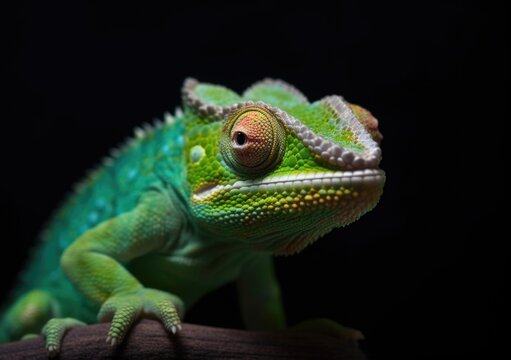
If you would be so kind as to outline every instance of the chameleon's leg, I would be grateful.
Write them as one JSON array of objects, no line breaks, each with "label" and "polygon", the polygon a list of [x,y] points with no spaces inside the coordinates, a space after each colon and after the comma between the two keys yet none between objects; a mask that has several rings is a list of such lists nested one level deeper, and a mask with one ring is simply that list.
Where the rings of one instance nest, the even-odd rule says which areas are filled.
[{"label": "chameleon's leg", "polygon": [[73,327],[86,325],[86,324],[78,320],[71,318],[54,318],[49,320],[43,328],[42,333],[46,340],[46,347],[49,357],[53,357],[57,355],[60,349],[61,341],[66,331]]},{"label": "chameleon's leg", "polygon": [[162,291],[146,288],[121,264],[143,255],[159,249],[166,243],[177,238],[182,223],[179,216],[182,212],[177,210],[170,194],[164,190],[154,189],[144,194],[136,207],[132,210],[102,223],[85,233],[66,250],[61,259],[61,264],[65,273],[79,290],[94,302],[102,305],[98,317],[100,321],[113,320],[106,341],[112,345],[120,343],[136,319],[145,314],[158,318],[170,333],[180,328],[179,313],[184,312],[184,305],[178,297]]},{"label": "chameleon's leg", "polygon": [[[284,310],[282,304],[280,293],[280,289],[274,274],[273,261],[270,256],[261,255],[244,265],[238,281],[238,289],[240,301],[240,306],[245,324],[247,328],[257,330],[269,330],[282,329],[286,328]],[[288,329],[292,331],[310,332],[319,333],[337,338],[341,342],[354,343],[365,338],[360,331],[339,324],[332,320],[326,319],[312,319],[300,323]]]},{"label": "chameleon's leg", "polygon": [[274,273],[273,260],[270,255],[260,255],[253,258],[244,265],[237,283],[241,310],[243,319],[246,327],[252,330],[273,330],[284,329],[286,325],[285,315],[280,294],[280,288]]},{"label": "chameleon's leg", "polygon": [[39,333],[44,324],[52,317],[58,315],[58,302],[50,293],[44,290],[35,289],[28,292],[18,299],[8,310],[5,317],[2,322],[2,331],[6,336],[8,340],[16,340],[20,339],[25,335],[29,333]]}]

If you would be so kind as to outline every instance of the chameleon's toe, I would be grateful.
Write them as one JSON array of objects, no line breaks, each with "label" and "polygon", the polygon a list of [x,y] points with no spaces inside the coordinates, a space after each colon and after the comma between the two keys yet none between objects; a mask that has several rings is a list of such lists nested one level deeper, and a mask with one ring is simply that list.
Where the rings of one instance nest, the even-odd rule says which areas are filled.
[{"label": "chameleon's toe", "polygon": [[135,321],[143,314],[154,316],[160,320],[168,332],[175,334],[181,328],[178,310],[183,308],[183,303],[179,298],[168,293],[151,289],[143,289],[133,293],[119,294],[113,296],[104,303],[100,310],[98,317],[100,321],[107,321],[111,319],[111,326],[105,341],[113,347],[121,343]]},{"label": "chameleon's toe", "polygon": [[109,345],[115,346],[121,342],[127,333],[133,323],[139,316],[143,308],[142,302],[139,296],[135,294],[128,295],[122,295],[114,296],[105,302],[101,308],[98,316],[101,321],[112,319],[111,324],[106,340]]},{"label": "chameleon's toe", "polygon": [[42,330],[42,334],[46,337],[46,349],[49,357],[54,357],[59,353],[63,337],[68,330],[74,327],[87,325],[86,324],[78,320],[71,318],[55,318],[48,321]]},{"label": "chameleon's toe", "polygon": [[[151,301],[149,301],[146,311],[156,316],[162,323],[166,329],[168,331],[175,335],[178,330],[181,330],[181,323],[177,308],[175,304],[177,304],[181,301],[176,297],[166,293],[158,292],[150,294]],[[182,309],[182,302],[180,305]]]},{"label": "chameleon's toe", "polygon": [[59,352],[59,348],[53,345],[48,345],[46,349],[47,349],[47,353],[50,358],[51,358],[55,357],[58,353]]}]

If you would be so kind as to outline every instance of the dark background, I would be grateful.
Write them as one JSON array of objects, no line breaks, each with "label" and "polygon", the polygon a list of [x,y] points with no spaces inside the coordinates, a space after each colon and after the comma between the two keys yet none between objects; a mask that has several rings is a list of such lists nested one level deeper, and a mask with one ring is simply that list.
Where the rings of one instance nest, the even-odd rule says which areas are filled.
[{"label": "dark background", "polygon": [[[503,128],[508,121],[509,52],[504,11],[491,4],[450,1],[434,4],[344,1],[334,6],[312,2],[308,6],[282,8],[266,3],[248,7],[213,5],[175,5],[78,3],[57,5],[24,3],[4,14],[9,20],[4,56],[8,78],[13,80],[3,107],[12,113],[2,120],[2,299],[8,293],[42,225],[77,180],[115,145],[131,134],[134,127],[180,105],[181,82],[188,75],[240,91],[265,76],[281,78],[300,88],[312,101],[329,94],[341,94],[350,101],[367,107],[379,118],[384,139],[382,168],[387,172],[386,190],[377,208],[350,227],[333,232],[297,256],[277,259],[277,268],[290,324],[312,317],[328,317],[363,331],[367,338],[363,347],[371,358],[451,358],[479,354],[492,359],[502,335],[498,332],[504,264],[509,258],[500,245],[508,235],[497,235],[497,209],[507,191],[506,163],[500,158],[509,133]],[[234,286],[228,286],[208,296],[190,311],[187,321],[218,326],[241,327]]]}]

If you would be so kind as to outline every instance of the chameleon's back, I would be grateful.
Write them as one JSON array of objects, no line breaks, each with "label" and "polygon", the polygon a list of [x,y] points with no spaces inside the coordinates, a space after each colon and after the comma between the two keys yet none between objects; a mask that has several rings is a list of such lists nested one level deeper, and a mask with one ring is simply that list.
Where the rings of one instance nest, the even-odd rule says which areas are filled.
[{"label": "chameleon's back", "polygon": [[[64,316],[72,308],[76,314],[76,309],[82,309],[81,319],[95,321],[97,307],[88,302],[71,284],[61,270],[60,259],[63,252],[70,244],[88,230],[105,220],[132,209],[148,185],[159,181],[174,182],[176,189],[183,189],[182,179],[183,171],[182,145],[183,139],[183,124],[166,113],[164,122],[157,122],[154,126],[136,130],[134,138],[127,141],[125,145],[112,151],[111,157],[105,158],[101,166],[90,172],[82,182],[78,183],[73,192],[53,215],[32,251],[27,265],[16,288],[12,292],[10,298],[15,299],[33,289],[50,289],[56,298],[66,300],[60,301],[59,310]],[[3,328],[6,316],[2,315],[4,319],[0,320],[0,340],[5,332]]]}]

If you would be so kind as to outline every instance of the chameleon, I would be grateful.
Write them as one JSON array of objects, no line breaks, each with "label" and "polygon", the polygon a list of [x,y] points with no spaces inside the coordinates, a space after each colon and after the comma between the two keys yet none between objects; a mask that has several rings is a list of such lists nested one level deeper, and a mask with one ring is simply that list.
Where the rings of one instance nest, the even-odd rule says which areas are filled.
[{"label": "chameleon", "polygon": [[[12,341],[30,334],[43,333],[49,357],[61,352],[63,338],[69,329],[98,321],[111,323],[105,342],[113,346],[121,343],[136,320],[147,317],[159,320],[170,334],[180,331],[184,313],[204,295],[229,282],[236,282],[243,322],[248,329],[274,330],[287,328],[282,299],[273,264],[273,256],[296,254],[335,228],[348,225],[375,207],[383,191],[385,172],[380,169],[382,136],[376,118],[367,110],[334,94],[311,103],[296,87],[281,80],[265,79],[250,86],[241,95],[225,87],[187,78],[182,88],[182,105],[153,124],[140,127],[84,178],[51,217],[1,315],[0,341]],[[350,329],[337,324],[334,331]]]}]

